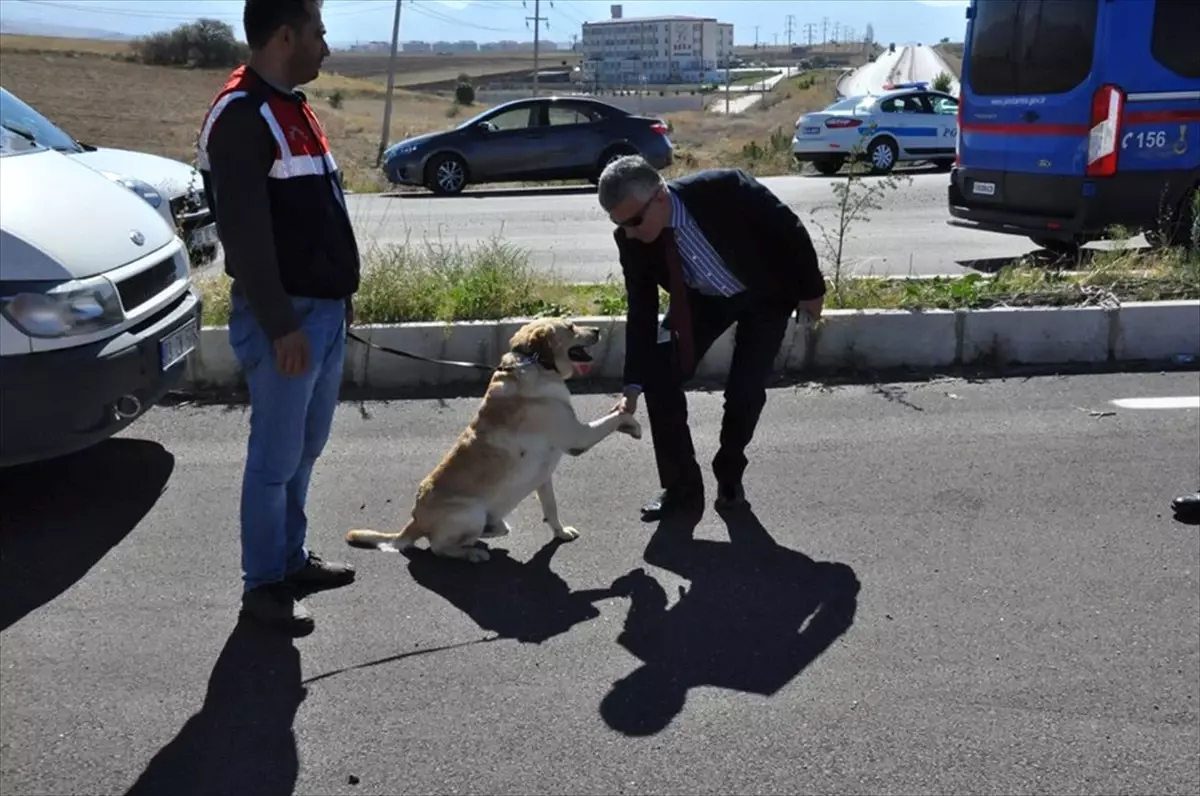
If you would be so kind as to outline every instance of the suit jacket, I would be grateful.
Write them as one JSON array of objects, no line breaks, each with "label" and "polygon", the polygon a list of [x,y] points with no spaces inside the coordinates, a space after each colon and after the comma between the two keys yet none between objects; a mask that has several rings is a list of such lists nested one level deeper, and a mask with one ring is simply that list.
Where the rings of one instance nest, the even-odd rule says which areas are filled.
[{"label": "suit jacket", "polygon": [[[727,267],[752,295],[762,301],[764,311],[790,312],[801,301],[824,296],[825,283],[811,238],[796,214],[752,176],[740,169],[710,169],[668,182]],[[659,307],[659,286],[669,290],[663,235],[649,245],[625,236],[624,229],[613,230],[624,276],[628,304],[624,372],[624,384],[644,384],[657,338]]]}]

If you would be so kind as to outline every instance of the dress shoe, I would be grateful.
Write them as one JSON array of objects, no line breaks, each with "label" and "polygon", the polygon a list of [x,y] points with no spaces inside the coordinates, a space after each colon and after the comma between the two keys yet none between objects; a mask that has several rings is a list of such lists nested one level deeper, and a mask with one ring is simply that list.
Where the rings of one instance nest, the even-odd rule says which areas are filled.
[{"label": "dress shoe", "polygon": [[1177,516],[1181,519],[1189,520],[1200,518],[1200,491],[1182,495],[1175,498],[1172,502],[1172,507]]},{"label": "dress shoe", "polygon": [[737,508],[748,508],[750,503],[746,500],[743,485],[738,483],[735,484],[722,484],[718,486],[718,493],[713,506],[718,510],[729,510]]},{"label": "dress shoe", "polygon": [[653,522],[678,513],[702,507],[703,495],[701,490],[677,489],[667,489],[641,507],[643,522]]}]

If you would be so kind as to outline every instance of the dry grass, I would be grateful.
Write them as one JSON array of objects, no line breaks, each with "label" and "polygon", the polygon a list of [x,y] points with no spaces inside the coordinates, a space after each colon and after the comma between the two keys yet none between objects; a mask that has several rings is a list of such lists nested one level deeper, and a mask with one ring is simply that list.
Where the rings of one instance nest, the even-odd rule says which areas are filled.
[{"label": "dry grass", "polygon": [[[467,53],[444,55],[402,52],[397,54],[396,86],[418,86],[455,80],[459,74],[466,73],[476,82],[485,82],[490,77],[531,70],[533,66],[533,52],[515,53]],[[387,75],[389,57],[387,53],[373,53],[339,51],[332,54],[327,60],[325,65],[328,71],[357,78],[383,78]],[[540,54],[539,66],[544,69],[560,66],[564,60],[572,67],[579,63],[579,54],[566,51],[546,51]]]},{"label": "dry grass", "polygon": [[678,150],[677,164],[671,168],[673,172],[685,172],[698,168],[737,165],[761,176],[789,173],[793,170],[790,144],[796,120],[801,114],[827,106],[834,98],[836,70],[810,73],[780,81],[762,101],[745,113],[728,115],[706,111],[689,111],[666,115],[672,126],[671,137]]},{"label": "dry grass", "polygon": [[5,34],[0,34],[0,53],[5,54],[14,52],[66,54],[70,53],[115,56],[129,52],[129,42],[92,39],[85,39]]},{"label": "dry grass", "polygon": [[964,43],[944,43],[936,45],[934,49],[942,58],[951,69],[956,79],[961,78],[962,64],[962,57],[964,49]]}]

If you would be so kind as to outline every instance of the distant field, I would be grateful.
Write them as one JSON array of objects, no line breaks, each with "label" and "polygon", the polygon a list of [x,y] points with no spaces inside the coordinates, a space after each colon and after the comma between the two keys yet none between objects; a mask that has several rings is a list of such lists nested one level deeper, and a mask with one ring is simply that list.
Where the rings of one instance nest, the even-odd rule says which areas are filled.
[{"label": "distant field", "polygon": [[[533,69],[533,54],[529,53],[469,53],[446,55],[419,53],[397,53],[396,86],[415,86],[456,79],[460,73],[465,73],[478,82],[490,75]],[[383,78],[387,75],[389,57],[387,53],[335,52],[326,60],[324,68],[328,71],[356,78]],[[546,51],[540,54],[539,67],[543,69],[561,68],[563,60],[572,68],[580,62],[578,54],[565,51]]]},{"label": "distant field", "polygon": [[105,55],[117,55],[129,52],[129,43],[124,41],[113,41],[94,39],[86,39],[0,34],[0,53],[17,52],[32,52],[65,53],[72,52]]}]

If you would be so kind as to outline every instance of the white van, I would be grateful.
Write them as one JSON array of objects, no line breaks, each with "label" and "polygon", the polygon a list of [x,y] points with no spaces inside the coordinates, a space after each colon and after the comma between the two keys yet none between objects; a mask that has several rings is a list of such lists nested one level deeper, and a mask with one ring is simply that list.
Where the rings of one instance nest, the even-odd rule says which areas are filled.
[{"label": "white van", "polygon": [[162,215],[178,229],[189,250],[189,258],[193,266],[199,267],[220,258],[220,248],[214,217],[207,203],[200,174],[193,166],[180,161],[140,151],[98,146],[78,141],[44,115],[6,89],[0,86],[0,122],[12,131],[35,139],[38,143],[73,157],[137,193],[159,210]]},{"label": "white van", "polygon": [[175,230],[142,196],[74,159],[0,125],[0,407],[0,467],[51,458],[86,448],[118,433],[162,399],[183,377],[187,357],[199,343],[201,301],[191,282],[188,252]]}]

